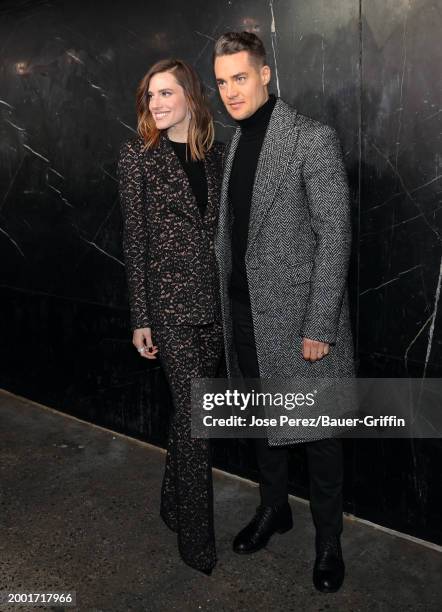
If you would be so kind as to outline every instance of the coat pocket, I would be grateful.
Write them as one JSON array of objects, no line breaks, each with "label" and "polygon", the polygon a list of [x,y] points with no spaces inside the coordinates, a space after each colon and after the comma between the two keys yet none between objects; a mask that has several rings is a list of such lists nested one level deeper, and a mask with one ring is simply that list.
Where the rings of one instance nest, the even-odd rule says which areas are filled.
[{"label": "coat pocket", "polygon": [[256,307],[257,312],[278,311],[284,310],[289,311],[294,308],[303,310],[308,297],[310,280],[314,262],[311,260],[299,263],[283,264],[278,267],[251,267],[249,277],[249,288],[251,295],[252,305]]},{"label": "coat pocket", "polygon": [[290,276],[291,284],[295,286],[309,282],[310,282],[312,270],[313,270],[314,260],[310,260],[299,264],[294,264],[291,268]]}]

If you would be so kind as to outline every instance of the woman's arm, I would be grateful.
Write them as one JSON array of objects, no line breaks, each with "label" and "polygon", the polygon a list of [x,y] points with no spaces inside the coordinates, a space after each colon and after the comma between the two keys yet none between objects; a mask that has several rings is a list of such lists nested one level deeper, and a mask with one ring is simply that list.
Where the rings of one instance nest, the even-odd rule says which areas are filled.
[{"label": "woman's arm", "polygon": [[118,171],[120,203],[123,217],[123,251],[126,268],[126,273],[128,288],[132,330],[150,327],[151,319],[148,309],[147,292],[146,266],[148,245],[147,238],[147,226],[145,210],[145,201],[143,185],[143,175],[140,165],[138,144],[132,140],[121,145],[117,173]]}]

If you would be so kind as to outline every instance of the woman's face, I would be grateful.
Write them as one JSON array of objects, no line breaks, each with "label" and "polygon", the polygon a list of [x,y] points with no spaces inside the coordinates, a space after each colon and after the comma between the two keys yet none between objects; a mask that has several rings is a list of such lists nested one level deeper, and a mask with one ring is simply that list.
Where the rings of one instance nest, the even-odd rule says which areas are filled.
[{"label": "woman's face", "polygon": [[168,72],[156,73],[151,79],[148,91],[149,105],[149,109],[159,130],[184,127],[188,122],[188,106],[185,97],[183,88],[179,85],[172,73]]}]

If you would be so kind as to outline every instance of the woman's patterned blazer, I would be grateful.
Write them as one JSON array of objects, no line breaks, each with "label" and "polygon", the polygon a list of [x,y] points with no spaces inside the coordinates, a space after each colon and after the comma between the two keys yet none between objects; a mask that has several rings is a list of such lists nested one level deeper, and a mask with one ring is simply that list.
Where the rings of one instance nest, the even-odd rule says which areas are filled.
[{"label": "woman's patterned blazer", "polygon": [[205,213],[202,217],[186,174],[166,135],[162,133],[157,148],[145,150],[143,140],[138,137],[124,143],[121,148],[118,164],[119,194],[123,218],[123,249],[128,287],[132,329],[155,326],[179,325],[201,325],[220,320],[220,303],[218,277],[214,252],[214,235],[218,218],[224,144],[216,142],[205,156],[204,164],[208,187],[208,201]]}]

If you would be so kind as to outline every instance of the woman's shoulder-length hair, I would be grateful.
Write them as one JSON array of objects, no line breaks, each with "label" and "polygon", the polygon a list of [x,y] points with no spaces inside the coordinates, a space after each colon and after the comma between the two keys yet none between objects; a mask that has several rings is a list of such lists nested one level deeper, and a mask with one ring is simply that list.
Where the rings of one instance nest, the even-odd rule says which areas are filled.
[{"label": "woman's shoulder-length hair", "polygon": [[194,68],[182,60],[172,58],[159,61],[152,66],[142,79],[138,87],[136,99],[137,117],[137,131],[148,149],[154,148],[158,145],[161,135],[161,130],[158,130],[149,108],[149,99],[148,95],[150,79],[156,74],[163,72],[171,72],[184,91],[191,115],[189,126],[188,143],[192,160],[202,160],[211,147],[214,141],[214,123],[202,84]]}]

